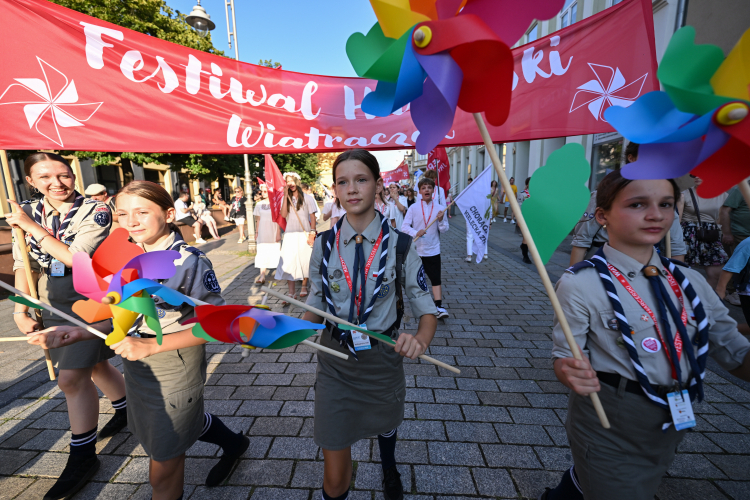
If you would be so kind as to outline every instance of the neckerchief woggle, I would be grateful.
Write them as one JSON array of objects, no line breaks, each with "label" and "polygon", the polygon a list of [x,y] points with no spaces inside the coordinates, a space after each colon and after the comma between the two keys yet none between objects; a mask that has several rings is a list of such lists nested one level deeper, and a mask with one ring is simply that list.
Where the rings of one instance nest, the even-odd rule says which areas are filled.
[{"label": "neckerchief woggle", "polygon": [[[323,256],[321,265],[322,285],[324,296],[329,310],[331,314],[338,317],[331,294],[328,281],[328,267],[332,249],[346,217],[345,214],[329,232],[326,240],[322,242],[323,246]],[[381,221],[381,229],[380,236],[382,237],[381,248],[381,253],[376,282],[372,297],[368,306],[358,319],[360,324],[365,323],[371,312],[377,299],[381,286],[388,254],[388,245],[390,234],[390,230],[388,226],[388,220],[376,211],[376,216],[379,216]],[[351,331],[347,330],[339,330],[340,334],[339,338],[340,346],[348,348],[356,360],[358,360],[357,354],[354,348]],[[350,303],[350,314],[353,317],[352,311],[353,299]],[[360,270],[354,269],[355,274]],[[332,327],[338,329],[337,324]]]}]

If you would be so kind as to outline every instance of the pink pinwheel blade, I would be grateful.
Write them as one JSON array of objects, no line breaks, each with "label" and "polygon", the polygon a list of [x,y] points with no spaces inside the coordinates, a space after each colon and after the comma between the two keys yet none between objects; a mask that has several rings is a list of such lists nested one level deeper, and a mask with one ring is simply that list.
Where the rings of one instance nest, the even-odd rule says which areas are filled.
[{"label": "pink pinwheel blade", "polygon": [[75,290],[82,295],[90,299],[100,302],[103,297],[106,296],[107,291],[101,286],[92,266],[91,257],[84,252],[78,252],[73,255],[73,282]]}]

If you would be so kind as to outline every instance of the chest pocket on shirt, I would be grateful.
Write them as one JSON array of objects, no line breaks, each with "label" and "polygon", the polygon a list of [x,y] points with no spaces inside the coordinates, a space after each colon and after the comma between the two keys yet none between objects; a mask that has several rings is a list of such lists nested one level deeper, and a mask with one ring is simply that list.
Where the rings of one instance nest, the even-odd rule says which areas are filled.
[{"label": "chest pocket on shirt", "polygon": [[[396,276],[395,269],[386,267],[383,280],[378,294],[378,300],[384,299],[395,293],[395,284]],[[368,300],[368,306],[369,304],[369,300],[371,300],[372,294],[377,284],[377,278],[372,276],[372,270],[368,278],[367,288]]]},{"label": "chest pocket on shirt", "polygon": [[[642,340],[648,337],[659,337],[653,327],[653,323],[649,315],[642,308],[632,308],[628,309],[624,309],[625,315],[631,328],[634,332],[631,337],[640,355],[645,352],[641,347]],[[610,348],[618,348],[625,349],[618,323],[614,321],[616,319],[614,310],[599,312],[601,323],[605,329],[612,333],[606,337]]]}]

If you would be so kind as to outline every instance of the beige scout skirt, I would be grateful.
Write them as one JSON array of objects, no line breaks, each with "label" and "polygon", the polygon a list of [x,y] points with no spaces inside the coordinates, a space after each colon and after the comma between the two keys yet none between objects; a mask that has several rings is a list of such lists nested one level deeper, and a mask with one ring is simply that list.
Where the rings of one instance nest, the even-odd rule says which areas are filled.
[{"label": "beige scout skirt", "polygon": [[[76,343],[72,345],[49,350],[53,363],[58,365],[58,369],[78,369],[92,367],[99,363],[115,356],[115,352],[106,345],[103,339],[96,339]],[[86,300],[86,298],[75,291],[71,274],[60,277],[52,277],[42,274],[37,285],[40,300],[51,305],[72,316],[77,317],[72,311],[73,304],[79,300]],[[68,321],[46,310],[42,310],[42,320],[45,328],[64,325],[72,325]]]},{"label": "beige scout skirt", "polygon": [[201,345],[178,350],[164,352],[136,361],[123,360],[127,399],[128,427],[141,444],[150,458],[156,461],[166,461],[181,455],[196,442],[202,431],[204,420],[204,408],[203,391],[206,378],[207,363],[205,357],[205,346]]},{"label": "beige scout skirt", "polygon": [[403,420],[406,389],[402,357],[394,351],[393,347],[380,342],[370,350],[358,351],[359,360],[355,360],[348,350],[343,350],[329,332],[323,330],[319,343],[324,346],[350,354],[346,361],[319,351],[315,387],[314,442],[323,449],[335,451],[349,447],[360,440],[388,432],[399,426]]}]

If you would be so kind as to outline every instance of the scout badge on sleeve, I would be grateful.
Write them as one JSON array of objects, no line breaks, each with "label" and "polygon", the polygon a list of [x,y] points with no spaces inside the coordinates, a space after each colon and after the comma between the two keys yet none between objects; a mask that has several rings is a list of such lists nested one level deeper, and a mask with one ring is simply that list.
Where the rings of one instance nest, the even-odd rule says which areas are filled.
[{"label": "scout badge on sleeve", "polygon": [[92,324],[112,317],[114,330],[107,336],[106,345],[112,345],[123,340],[139,315],[143,315],[148,326],[156,332],[158,345],[162,344],[162,335],[157,308],[151,295],[155,295],[171,305],[178,306],[184,303],[195,305],[192,299],[155,281],[172,278],[176,271],[174,260],[180,257],[179,252],[170,250],[145,252],[138,246],[128,241],[128,232],[123,228],[117,228],[108,236],[91,257],[82,251],[73,255],[73,283],[76,291],[89,299],[75,302],[72,310],[85,321]]}]

